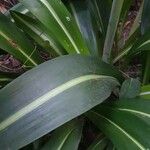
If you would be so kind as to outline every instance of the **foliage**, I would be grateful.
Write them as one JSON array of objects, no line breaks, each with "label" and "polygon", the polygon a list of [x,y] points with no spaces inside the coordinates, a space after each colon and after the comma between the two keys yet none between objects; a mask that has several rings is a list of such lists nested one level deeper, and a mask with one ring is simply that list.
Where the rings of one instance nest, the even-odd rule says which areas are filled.
[{"label": "foliage", "polygon": [[[144,0],[126,41],[122,37],[124,30],[124,25],[126,21],[127,15],[132,4],[132,0],[112,0],[71,0],[67,1],[55,0],[21,0],[18,4],[4,14],[0,14],[0,49],[12,55],[21,62],[23,68],[31,68],[21,75],[7,72],[0,72],[0,112],[0,149],[19,149],[23,147],[31,149],[53,150],[86,149],[90,150],[105,149],[139,149],[144,150],[150,148],[150,88],[149,84],[150,76],[150,61],[149,57],[150,43],[150,27],[149,0]],[[130,64],[131,60],[137,56],[142,59],[142,76],[138,79],[127,77],[126,73],[122,71],[126,65]],[[87,136],[83,131],[91,128],[98,128],[94,134],[98,136],[85,144],[83,144]],[[53,58],[45,62],[39,53],[42,51],[48,54]],[[119,66],[120,62],[124,62],[125,66]],[[147,54],[147,60],[143,59]]]}]

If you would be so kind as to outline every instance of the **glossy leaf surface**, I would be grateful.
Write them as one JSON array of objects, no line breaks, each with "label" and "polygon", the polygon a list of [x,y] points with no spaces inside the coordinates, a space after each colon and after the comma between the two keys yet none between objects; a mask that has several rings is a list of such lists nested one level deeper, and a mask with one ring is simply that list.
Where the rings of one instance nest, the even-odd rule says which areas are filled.
[{"label": "glossy leaf surface", "polygon": [[94,57],[89,57],[78,55],[73,56],[64,56],[48,61],[29,71],[24,74],[12,82],[0,91],[0,148],[6,149],[11,147],[12,148],[17,149],[35,140],[51,131],[60,126],[66,122],[78,116],[92,108],[100,103],[110,96],[111,93],[118,84],[117,80],[115,78],[122,80],[122,77],[118,71],[110,66],[102,62],[98,59]]},{"label": "glossy leaf surface", "polygon": [[6,51],[11,54],[15,57],[17,58],[23,63],[30,66],[36,66],[42,62],[42,61],[36,49],[26,37],[24,33],[19,30],[7,17],[2,14],[0,14],[0,44],[0,48]]},{"label": "glossy leaf surface", "polygon": [[60,127],[53,132],[49,140],[49,142],[40,150],[77,150],[79,145],[79,143],[81,139],[82,134],[82,130],[83,122],[78,120],[74,120],[72,121],[71,121]]},{"label": "glossy leaf surface", "polygon": [[31,0],[20,0],[23,5],[29,9],[38,20],[44,24],[47,29],[53,33],[58,40],[67,51],[69,53],[89,54],[89,51],[85,43],[77,26],[73,18],[70,13],[65,6],[60,0]]}]

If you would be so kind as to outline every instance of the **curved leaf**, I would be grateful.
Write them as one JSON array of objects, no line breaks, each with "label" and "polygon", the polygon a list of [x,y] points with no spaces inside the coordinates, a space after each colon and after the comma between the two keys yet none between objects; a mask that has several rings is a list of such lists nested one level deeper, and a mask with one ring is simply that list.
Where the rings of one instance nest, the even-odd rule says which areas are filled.
[{"label": "curved leaf", "polygon": [[[150,140],[149,142],[150,136],[150,107],[150,102],[145,100],[146,101],[140,100],[133,100],[133,103],[131,99],[127,101],[117,102],[116,103],[116,104],[109,105],[104,104],[89,112],[87,115],[91,121],[105,133],[111,140],[117,149],[123,149],[121,150],[132,149],[137,149],[142,150],[149,149],[150,147]],[[141,103],[143,107],[141,107]],[[146,107],[147,109],[143,108]]]},{"label": "curved leaf", "polygon": [[45,27],[55,35],[58,40],[63,46],[67,51],[69,53],[77,53],[88,54],[89,52],[89,51],[85,43],[77,26],[74,20],[69,12],[61,1],[59,0],[52,1],[48,0],[38,0],[40,1],[34,0],[20,0],[33,14],[40,21],[45,25]]},{"label": "curved leaf", "polygon": [[120,94],[119,95],[120,99],[123,98],[134,98],[139,95],[140,91],[141,85],[140,81],[137,79],[130,78],[130,79],[125,80],[122,85],[121,88]]},{"label": "curved leaf", "polygon": [[11,54],[17,58],[25,64],[31,66],[35,66],[41,63],[42,61],[38,53],[35,48],[31,43],[19,29],[5,16],[2,14],[0,14],[0,44],[0,48],[6,51]]},{"label": "curved leaf", "polygon": [[8,73],[0,72],[0,88],[1,88],[5,85],[12,81],[16,76],[17,78],[17,75],[10,73]]},{"label": "curved leaf", "polygon": [[96,26],[95,20],[93,19],[95,19],[92,15],[88,7],[88,5],[89,1],[87,0],[78,1],[72,0],[73,1],[69,1],[69,5],[73,15],[76,21],[81,33],[82,33],[83,37],[85,40],[87,44],[91,54],[97,56],[99,55],[99,46],[98,44],[100,43],[98,36],[98,26]]},{"label": "curved leaf", "polygon": [[146,85],[142,87],[140,95],[142,98],[149,99],[150,101],[150,85]]},{"label": "curved leaf", "polygon": [[83,123],[80,121],[74,120],[70,122],[69,122],[55,130],[52,134],[49,141],[41,150],[77,150],[78,148],[79,143],[81,138],[82,132],[82,127]]},{"label": "curved leaf", "polygon": [[41,23],[37,20],[33,18],[28,16],[15,11],[11,11],[11,14],[17,25],[24,31],[29,35],[40,45],[51,54],[55,56],[57,55],[61,55],[66,54],[62,47],[52,34],[44,27],[42,23]]},{"label": "curved leaf", "polygon": [[106,147],[109,141],[105,136],[99,136],[98,139],[97,137],[95,141],[94,139],[94,141],[89,147],[87,150],[105,150]]},{"label": "curved leaf", "polygon": [[98,59],[94,57],[89,57],[78,55],[73,56],[64,56],[48,61],[29,71],[24,74],[12,82],[0,91],[0,148],[4,148],[8,149],[10,147],[16,149],[21,147],[48,133],[49,132],[68,121],[82,114],[103,101],[110,96],[111,92],[118,84],[118,83],[114,77],[121,80],[123,78],[118,71],[112,67],[102,62]]}]

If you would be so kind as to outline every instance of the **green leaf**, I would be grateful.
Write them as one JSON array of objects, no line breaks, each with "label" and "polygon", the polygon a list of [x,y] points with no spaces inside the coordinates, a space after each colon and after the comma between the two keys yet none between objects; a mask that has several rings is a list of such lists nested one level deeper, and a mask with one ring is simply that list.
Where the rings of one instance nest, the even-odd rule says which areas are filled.
[{"label": "green leaf", "polygon": [[[141,26],[141,33],[144,34],[149,31],[150,27],[150,16],[149,12],[150,6],[150,1],[146,0],[144,0],[144,6],[142,15]],[[149,84],[150,80],[150,53],[149,51],[145,54],[148,56],[146,56],[147,58],[145,60],[144,72],[142,73],[144,73],[143,78],[143,84]]]},{"label": "green leaf", "polygon": [[78,116],[92,108],[100,103],[109,97],[112,91],[118,84],[115,78],[116,78],[122,81],[122,76],[116,69],[105,63],[100,61],[99,58],[83,56],[79,55],[73,56],[64,56],[48,61],[29,71],[24,74],[12,82],[0,91],[0,148],[9,149],[7,148],[17,149],[35,140],[51,131],[60,126],[66,122]]},{"label": "green leaf", "polygon": [[32,66],[36,66],[42,62],[42,61],[38,53],[35,48],[31,43],[26,37],[23,32],[18,29],[7,17],[2,14],[0,14],[0,44],[0,48],[6,51],[17,58],[18,59],[23,63],[26,65]]},{"label": "green leaf", "polygon": [[89,147],[87,150],[104,150],[106,147],[109,141],[107,138],[108,137],[102,136],[100,134],[100,136],[95,139],[97,140],[94,140],[94,141]]},{"label": "green leaf", "polygon": [[143,35],[134,43],[132,47],[128,53],[128,57],[130,57],[131,55],[131,57],[142,52],[147,52],[145,51],[149,52],[150,50],[150,32],[149,31],[147,32]]},{"label": "green leaf", "polygon": [[8,17],[11,18],[10,10],[11,11],[15,11],[19,12],[23,14],[30,15],[28,14],[32,15],[31,14],[28,9],[24,7],[21,3],[19,3],[15,5],[7,11],[5,12],[7,13],[3,13]]},{"label": "green leaf", "polygon": [[1,88],[10,82],[17,77],[17,74],[12,73],[8,73],[0,72],[0,88]]},{"label": "green leaf", "polygon": [[20,12],[11,11],[11,14],[17,25],[30,36],[40,45],[51,54],[54,56],[66,54],[62,47],[52,34],[44,27],[42,23],[41,23],[37,20],[33,18],[23,14],[19,13]]},{"label": "green leaf", "polygon": [[105,40],[105,37],[106,33],[109,20],[111,9],[112,4],[112,0],[90,0],[93,4],[94,6],[95,4],[95,13],[96,13],[95,15],[97,16],[97,20],[99,23],[100,27],[102,30],[103,37]]},{"label": "green leaf", "polygon": [[149,142],[150,136],[150,101],[149,101],[142,99],[130,99],[126,101],[120,101],[110,104],[104,104],[97,107],[93,110],[88,113],[87,115],[90,120],[103,132],[104,132],[107,137],[109,137],[117,149],[127,150],[128,149],[137,149],[144,150],[150,148],[150,140]]},{"label": "green leaf", "polygon": [[82,131],[82,127],[83,123],[80,121],[74,120],[70,122],[69,122],[55,130],[52,134],[49,140],[49,142],[40,150],[77,150],[78,148],[79,143],[81,139]]},{"label": "green leaf", "polygon": [[20,0],[22,4],[26,6],[35,16],[40,21],[44,24],[47,29],[53,33],[58,40],[63,46],[67,51],[69,53],[77,53],[88,54],[89,52],[89,51],[85,43],[77,26],[74,20],[74,19],[61,1],[59,0],[52,1],[48,0],[38,0],[40,1],[34,0]]},{"label": "green leaf", "polygon": [[141,25],[141,30],[142,34],[146,33],[150,28],[150,15],[149,11],[150,7],[150,1],[148,0],[144,0],[144,6],[142,14]]},{"label": "green leaf", "polygon": [[122,85],[121,88],[120,94],[119,95],[120,99],[123,98],[134,98],[139,95],[141,87],[141,84],[139,80],[137,79],[130,78],[130,79],[125,80]]},{"label": "green leaf", "polygon": [[141,91],[140,96],[145,99],[149,99],[150,101],[150,85],[145,85],[144,87],[143,85]]},{"label": "green leaf", "polygon": [[117,56],[113,59],[113,63],[115,63],[121,59],[123,57],[127,56],[128,53],[131,49],[135,42],[138,38],[140,34],[139,31],[140,33],[139,28],[137,28],[135,32],[134,30],[134,34],[133,32],[132,34],[127,40],[124,46],[121,51],[122,52],[119,52]]},{"label": "green leaf", "polygon": [[98,27],[97,27],[94,19],[95,19],[92,15],[88,7],[89,1],[85,0],[79,1],[71,0],[70,2],[69,0],[69,5],[72,13],[76,21],[81,33],[82,33],[82,35],[86,42],[91,54],[94,55],[98,56],[99,52],[98,53],[99,49],[98,44],[101,42],[99,41],[98,40]]},{"label": "green leaf", "polygon": [[102,59],[104,60],[102,61],[109,62],[110,60],[111,51],[113,44],[115,35],[117,27],[119,20],[119,19],[121,12],[124,0],[113,0],[112,9],[111,7],[111,12],[109,20],[109,24],[108,25],[106,37],[104,45],[103,55]]}]

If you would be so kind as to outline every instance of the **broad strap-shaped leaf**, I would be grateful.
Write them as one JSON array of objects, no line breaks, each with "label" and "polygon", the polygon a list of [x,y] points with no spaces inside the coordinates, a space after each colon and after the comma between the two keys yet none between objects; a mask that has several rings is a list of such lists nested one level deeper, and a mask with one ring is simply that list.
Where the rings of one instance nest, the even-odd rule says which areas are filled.
[{"label": "broad strap-shaped leaf", "polygon": [[144,85],[146,86],[142,86],[142,87],[140,95],[142,98],[150,100],[150,85]]},{"label": "broad strap-shaped leaf", "polygon": [[32,66],[36,66],[42,62],[42,61],[36,49],[26,37],[23,32],[18,29],[7,17],[2,14],[0,14],[0,44],[0,48],[6,51],[18,59],[23,63],[26,65]]},{"label": "broad strap-shaped leaf", "polygon": [[118,71],[114,68],[94,57],[90,57],[78,55],[72,56],[64,56],[48,61],[29,71],[24,74],[15,80],[5,87],[0,91],[0,148],[8,149],[9,148],[17,149],[35,140],[53,130],[68,121],[78,116],[87,111],[93,107],[97,105],[109,97],[112,91],[118,84],[115,78],[119,79],[121,82],[122,77]]},{"label": "broad strap-shaped leaf", "polygon": [[[136,109],[133,104],[130,108],[128,112],[128,103],[126,107],[125,105],[125,109],[121,107],[117,106],[116,107],[103,105],[99,107],[94,110],[90,111],[87,115],[92,122],[96,125],[104,132],[107,137],[109,137],[117,149],[123,149],[121,150],[132,149],[137,149],[142,150],[149,149],[150,147],[150,140],[149,142],[150,136],[150,122],[149,124],[150,118],[149,119],[150,113],[150,109],[148,109],[148,113],[147,113],[144,108],[140,114],[136,112],[132,111],[132,109]],[[137,106],[137,110],[140,110],[139,106],[138,108]],[[132,100],[128,101],[128,102],[132,102]],[[138,101],[135,102],[138,103]],[[142,99],[141,102],[142,104]],[[131,108],[131,113],[130,111]]]},{"label": "broad strap-shaped leaf", "polygon": [[85,40],[90,51],[91,55],[95,55],[98,56],[99,52],[99,45],[100,41],[98,41],[98,30],[99,30],[97,25],[95,21],[95,19],[91,13],[88,6],[89,5],[89,1],[87,0],[78,1],[74,0],[72,0],[67,3],[69,3],[68,5],[71,10],[72,13],[76,21],[81,33],[82,33],[83,37]]},{"label": "broad strap-shaped leaf", "polygon": [[149,110],[150,106],[149,105],[150,101],[145,100],[147,99],[139,98],[141,99],[137,98],[133,98],[135,99],[121,99],[124,101],[118,101],[111,103],[104,104],[104,105],[109,106],[110,106],[121,111],[124,111],[132,113],[143,116],[143,117],[147,117],[150,118],[150,108]]},{"label": "broad strap-shaped leaf", "polygon": [[11,14],[17,25],[30,36],[41,46],[51,54],[55,56],[60,55],[66,54],[66,53],[63,49],[63,48],[53,35],[53,34],[48,31],[43,24],[36,19],[20,13],[15,11],[11,12]]},{"label": "broad strap-shaped leaf", "polygon": [[132,149],[137,149],[142,150],[149,149],[150,147],[150,140],[149,142],[150,136],[150,101],[149,101],[142,99],[130,99],[126,101],[119,101],[114,103],[108,104],[104,104],[97,107],[88,113],[87,115],[92,122],[104,132],[107,137],[109,137],[117,149],[123,149],[121,150]]},{"label": "broad strap-shaped leaf", "polygon": [[103,57],[102,56],[103,61],[108,62],[110,61],[111,51],[113,44],[116,31],[119,20],[119,19],[121,12],[124,0],[113,0],[111,11],[108,25],[106,36],[105,43],[104,41]]},{"label": "broad strap-shaped leaf", "polygon": [[106,1],[102,0],[90,0],[93,5],[95,5],[95,12],[96,14],[94,15],[98,16],[97,18],[99,22],[100,27],[102,30],[103,38],[105,38],[106,33],[109,20],[111,9],[112,5],[112,1],[110,0],[104,0]]},{"label": "broad strap-shaped leaf", "polygon": [[46,28],[50,30],[53,34],[63,46],[67,51],[69,53],[77,53],[88,54],[89,52],[89,51],[85,43],[77,26],[74,20],[74,19],[64,5],[60,0],[20,0],[33,14],[34,15],[44,24]]},{"label": "broad strap-shaped leaf", "polygon": [[120,94],[119,95],[120,99],[125,98],[134,98],[138,96],[140,92],[141,86],[141,84],[139,80],[137,79],[131,78],[126,80],[125,80],[122,85],[121,87]]},{"label": "broad strap-shaped leaf", "polygon": [[[144,34],[150,30],[150,15],[149,11],[150,7],[150,1],[146,0],[144,0],[144,6],[142,15],[141,24],[141,33]],[[150,82],[150,51],[149,51],[145,54],[147,58],[145,60],[145,64],[142,66],[144,66],[143,73],[143,84],[149,84]],[[150,43],[150,38],[149,41]]]},{"label": "broad strap-shaped leaf", "polygon": [[150,15],[149,11],[150,7],[150,1],[148,0],[144,0],[144,6],[142,14],[141,26],[141,30],[142,34],[146,33],[150,28]]},{"label": "broad strap-shaped leaf", "polygon": [[81,139],[82,134],[82,130],[83,122],[82,122],[78,120],[75,120],[71,121],[60,127],[53,132],[50,138],[48,143],[46,143],[44,147],[40,150],[76,150],[78,149],[79,143]]},{"label": "broad strap-shaped leaf", "polygon": [[105,150],[106,147],[109,141],[106,136],[104,136],[100,135],[100,136],[96,138],[93,142],[88,148],[87,150]]}]

